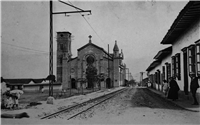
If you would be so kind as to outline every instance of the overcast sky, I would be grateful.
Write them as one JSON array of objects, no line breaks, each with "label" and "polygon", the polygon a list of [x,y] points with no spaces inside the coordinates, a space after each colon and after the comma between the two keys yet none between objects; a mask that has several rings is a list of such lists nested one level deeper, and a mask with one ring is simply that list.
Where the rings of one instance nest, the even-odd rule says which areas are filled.
[{"label": "overcast sky", "polygon": [[[139,80],[139,72],[146,70],[159,50],[169,47],[160,43],[179,13],[187,3],[187,1],[172,1],[168,2],[160,1],[152,1],[149,0],[145,1],[100,1],[96,2],[92,1],[64,1],[85,10],[91,10],[93,15],[84,15],[85,19],[79,14],[70,14],[70,16],[60,15],[54,15],[54,30],[53,28],[54,36],[54,73],[56,76],[56,32],[63,31],[67,31],[71,32],[73,37],[72,44],[72,51],[73,57],[77,57],[77,49],[88,43],[88,36],[92,34],[92,42],[106,50],[109,43],[111,53],[116,39],[120,51],[122,48],[125,57],[123,61],[127,66],[135,79]],[[43,78],[47,76],[49,72],[49,57],[48,53],[49,49],[49,1],[34,1],[28,2],[24,1],[20,1],[5,2],[4,0],[1,4],[1,26],[2,30],[1,37],[1,54],[2,62],[1,69],[2,67],[1,73],[4,78]],[[77,10],[60,2],[54,1],[53,4],[53,12],[64,11],[75,11]]]}]

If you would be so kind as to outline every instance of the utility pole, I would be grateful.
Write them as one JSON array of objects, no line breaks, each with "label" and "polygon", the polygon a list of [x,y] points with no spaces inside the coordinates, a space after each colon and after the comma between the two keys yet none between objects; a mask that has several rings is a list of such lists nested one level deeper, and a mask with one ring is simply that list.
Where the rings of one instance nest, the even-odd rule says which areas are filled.
[{"label": "utility pole", "polygon": [[128,73],[125,74],[128,74],[128,82],[129,80],[129,68],[125,68],[128,69]]},{"label": "utility pole", "polygon": [[140,83],[142,86],[143,80],[143,73],[145,72],[140,72],[141,76],[140,79]]},{"label": "utility pole", "polygon": [[[49,55],[49,75],[53,75],[53,16],[52,18],[53,14],[52,16],[53,10],[53,4],[52,0],[50,0],[50,40]],[[51,79],[49,82],[49,96],[53,96],[53,82]]]},{"label": "utility pole", "polygon": [[[89,12],[90,14],[87,15],[91,15],[91,11],[92,10],[83,10],[79,8],[65,2],[59,0],[59,2],[60,2],[67,5],[72,7],[80,11],[76,11],[60,12],[53,12],[53,2],[54,1],[50,0],[50,5],[49,3],[50,7],[50,40],[49,44],[50,42],[49,53],[49,75],[53,75],[53,15],[56,14],[66,14],[64,15],[68,14],[77,13],[82,13]],[[50,80],[49,85],[49,96],[53,96],[53,82],[54,81]]]},{"label": "utility pole", "polygon": [[109,58],[109,43],[108,46],[108,77],[109,83],[108,88],[110,88],[110,83],[111,85],[110,80],[110,71]]}]

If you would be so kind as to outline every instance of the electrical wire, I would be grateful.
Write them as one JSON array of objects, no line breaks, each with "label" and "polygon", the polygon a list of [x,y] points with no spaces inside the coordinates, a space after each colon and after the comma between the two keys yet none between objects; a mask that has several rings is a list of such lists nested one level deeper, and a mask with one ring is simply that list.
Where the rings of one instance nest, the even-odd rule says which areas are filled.
[{"label": "electrical wire", "polygon": [[[49,53],[50,52],[39,50],[33,49],[21,46],[18,46],[16,45],[3,42],[0,43],[14,47],[19,49],[18,50],[26,52],[31,52],[37,54],[44,55],[48,55]],[[56,54],[56,52],[54,52],[52,53]]]},{"label": "electrical wire", "polygon": [[[90,27],[99,38],[101,41],[101,42],[105,44],[105,43],[98,34],[89,22],[84,16],[84,14],[83,16],[80,12],[80,14]],[[68,1],[69,3],[74,6],[69,0]],[[77,9],[76,8],[76,10],[77,10]]]},{"label": "electrical wire", "polygon": [[18,46],[16,45],[3,42],[1,43],[15,47],[24,49],[32,51],[40,52],[44,53],[45,52],[46,53],[48,51],[37,50],[25,47],[21,46]]}]

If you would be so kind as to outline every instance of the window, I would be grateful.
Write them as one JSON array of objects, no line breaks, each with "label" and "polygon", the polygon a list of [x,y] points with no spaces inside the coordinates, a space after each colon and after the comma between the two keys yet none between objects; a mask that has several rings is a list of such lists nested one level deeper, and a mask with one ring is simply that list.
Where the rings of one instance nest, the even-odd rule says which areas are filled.
[{"label": "window", "polygon": [[157,83],[157,72],[155,72],[155,78],[154,76],[155,80],[154,78],[155,83]]},{"label": "window", "polygon": [[151,74],[150,77],[150,82],[153,83],[153,74]]},{"label": "window", "polygon": [[157,84],[160,84],[160,70],[157,70]]},{"label": "window", "polygon": [[172,56],[172,76],[175,77],[176,77],[176,60],[175,56]]},{"label": "window", "polygon": [[167,80],[165,78],[165,66],[162,66],[162,71],[163,69],[162,73],[163,72],[162,76],[163,80]]},{"label": "window", "polygon": [[179,79],[177,80],[181,80],[181,74],[180,61],[180,53],[178,53],[175,55],[175,59],[176,63],[175,61],[176,70],[175,68],[177,78]]},{"label": "window", "polygon": [[189,61],[188,59],[189,69],[189,74],[194,73],[196,73],[195,66],[195,47],[196,46],[192,45],[188,47],[188,57]]},{"label": "window", "polygon": [[197,71],[197,75],[200,76],[200,43],[199,43],[197,44],[196,45],[196,61],[197,67],[196,65]]},{"label": "window", "polygon": [[169,63],[165,64],[167,65],[167,82],[169,82],[169,78],[171,77],[171,64]]}]

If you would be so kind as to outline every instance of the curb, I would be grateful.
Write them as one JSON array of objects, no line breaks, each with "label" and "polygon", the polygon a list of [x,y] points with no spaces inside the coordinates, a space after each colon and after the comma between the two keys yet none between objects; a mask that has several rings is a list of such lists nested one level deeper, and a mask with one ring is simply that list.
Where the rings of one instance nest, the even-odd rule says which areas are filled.
[{"label": "curb", "polygon": [[[200,112],[200,111],[194,110],[189,109],[177,104],[174,102],[165,98],[163,98],[163,96],[158,93],[154,92],[151,88],[147,88],[148,90],[162,98],[167,101],[174,104],[176,106],[182,109],[193,112]],[[156,89],[155,91],[157,91]]]}]

